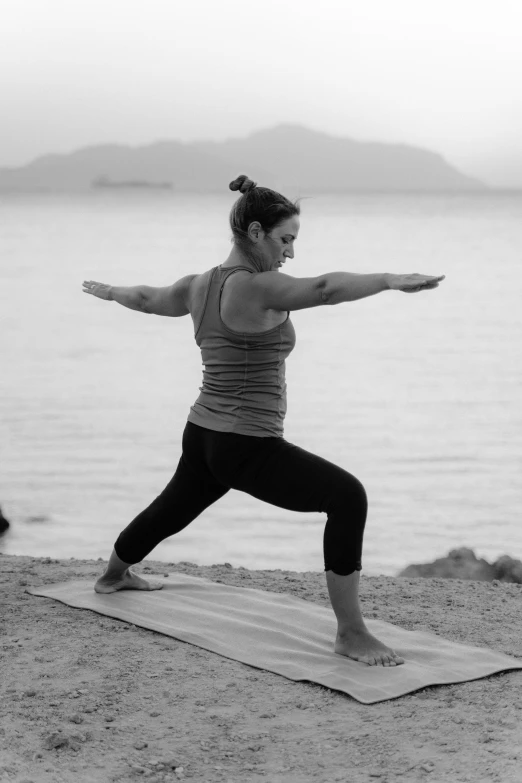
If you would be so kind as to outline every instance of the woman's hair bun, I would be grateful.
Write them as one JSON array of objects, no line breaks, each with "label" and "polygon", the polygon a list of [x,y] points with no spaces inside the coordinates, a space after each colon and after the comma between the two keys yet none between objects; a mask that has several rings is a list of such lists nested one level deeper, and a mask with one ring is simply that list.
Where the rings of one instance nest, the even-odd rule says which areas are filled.
[{"label": "woman's hair bun", "polygon": [[244,195],[257,186],[257,183],[252,181],[245,175],[240,175],[233,181],[229,185],[229,189],[233,191],[239,191]]}]

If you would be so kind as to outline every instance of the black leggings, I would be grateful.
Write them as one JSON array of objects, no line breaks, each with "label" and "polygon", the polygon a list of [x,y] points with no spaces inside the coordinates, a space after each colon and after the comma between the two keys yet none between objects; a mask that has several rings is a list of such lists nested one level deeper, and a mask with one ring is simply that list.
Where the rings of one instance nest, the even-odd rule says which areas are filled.
[{"label": "black leggings", "polygon": [[239,490],[278,507],[301,512],[325,512],[327,516],[323,540],[325,571],[331,570],[340,575],[347,575],[361,569],[362,542],[368,507],[366,493],[359,480],[340,467],[279,437],[259,437],[213,431],[187,421],[182,440],[182,453],[176,472],[161,494],[122,531],[115,543],[115,551],[119,558],[129,564],[140,562],[164,539],[184,529],[208,507],[232,489]]}]

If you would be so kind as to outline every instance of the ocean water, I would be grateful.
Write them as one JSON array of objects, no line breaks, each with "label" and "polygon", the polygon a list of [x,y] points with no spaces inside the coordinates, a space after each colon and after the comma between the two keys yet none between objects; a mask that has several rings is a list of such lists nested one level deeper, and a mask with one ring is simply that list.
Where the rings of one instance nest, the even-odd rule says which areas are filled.
[{"label": "ocean water", "polygon": [[[430,561],[463,544],[489,560],[505,553],[522,559],[522,194],[320,196],[304,200],[295,259],[286,265],[285,273],[303,277],[333,271],[446,274],[440,288],[415,294],[390,291],[356,302],[292,313],[298,344],[287,362],[288,404],[285,438],[344,467],[363,481],[370,499],[362,566],[368,574],[394,574],[409,563]],[[0,540],[1,552],[56,557],[108,557],[119,531],[163,489],[178,463],[185,420],[201,384],[202,367],[189,316],[175,319],[145,315],[82,293],[84,278],[120,285],[168,285],[183,276],[223,263],[230,249],[227,215],[234,196],[182,195],[169,192],[96,192],[81,194],[0,194],[0,504],[12,527]],[[226,562],[251,568],[322,570],[325,515],[288,512],[233,490],[176,536],[160,544],[150,556],[163,561]]]}]

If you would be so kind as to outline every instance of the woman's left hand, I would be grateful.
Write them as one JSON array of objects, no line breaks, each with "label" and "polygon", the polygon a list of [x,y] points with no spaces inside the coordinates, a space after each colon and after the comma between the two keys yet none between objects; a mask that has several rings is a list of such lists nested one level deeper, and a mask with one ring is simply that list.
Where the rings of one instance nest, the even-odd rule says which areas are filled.
[{"label": "woman's left hand", "polygon": [[90,294],[102,299],[109,300],[113,300],[110,291],[111,287],[110,285],[90,280],[91,281],[83,281],[83,292]]}]

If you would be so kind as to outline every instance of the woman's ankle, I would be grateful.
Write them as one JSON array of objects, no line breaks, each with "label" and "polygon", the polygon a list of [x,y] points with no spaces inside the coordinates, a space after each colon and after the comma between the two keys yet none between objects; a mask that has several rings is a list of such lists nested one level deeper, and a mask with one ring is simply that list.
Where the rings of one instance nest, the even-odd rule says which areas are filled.
[{"label": "woman's ankle", "polygon": [[107,568],[107,569],[101,578],[103,581],[112,582],[118,581],[124,578],[127,573],[129,569],[128,567],[122,570],[120,569],[111,569]]},{"label": "woman's ankle", "polygon": [[338,625],[337,632],[338,638],[348,638],[354,635],[366,634],[370,632],[364,622],[363,617],[359,620],[351,623],[340,625]]},{"label": "woman's ankle", "polygon": [[121,560],[117,554],[114,548],[110,556],[106,570],[102,578],[113,581],[123,578],[132,564]]}]

